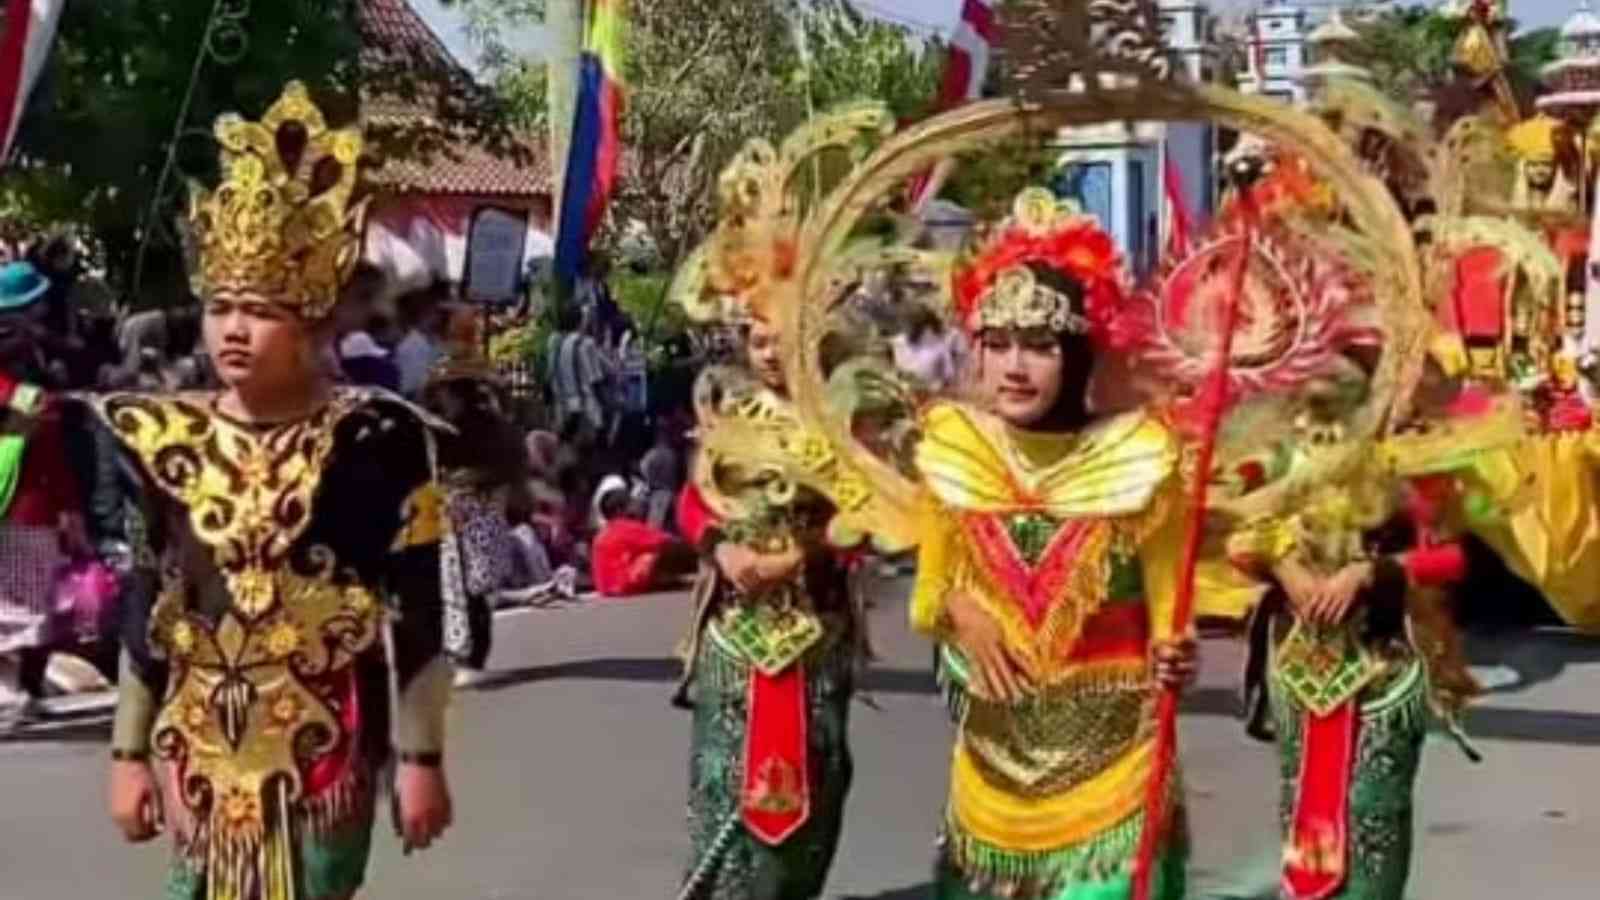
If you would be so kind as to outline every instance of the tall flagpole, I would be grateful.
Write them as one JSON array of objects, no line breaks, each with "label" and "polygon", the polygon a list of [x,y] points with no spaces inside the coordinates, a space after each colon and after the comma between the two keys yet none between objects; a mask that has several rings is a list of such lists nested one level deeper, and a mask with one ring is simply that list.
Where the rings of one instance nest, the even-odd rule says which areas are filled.
[{"label": "tall flagpole", "polygon": [[583,39],[583,0],[546,0],[545,26],[550,42],[547,71],[548,143],[552,176],[552,192],[551,235],[559,234],[566,170],[570,150],[578,84],[578,71]]}]

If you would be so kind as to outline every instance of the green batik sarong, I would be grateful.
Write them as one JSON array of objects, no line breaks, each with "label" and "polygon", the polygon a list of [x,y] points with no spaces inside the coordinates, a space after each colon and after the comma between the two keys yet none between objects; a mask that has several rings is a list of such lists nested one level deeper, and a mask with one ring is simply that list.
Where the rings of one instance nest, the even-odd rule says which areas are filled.
[{"label": "green batik sarong", "polygon": [[[1357,748],[1347,816],[1349,856],[1346,882],[1329,900],[1402,900],[1410,869],[1413,834],[1413,793],[1427,726],[1426,679],[1420,661],[1406,662],[1399,674],[1363,691],[1356,737]],[[1294,813],[1303,740],[1305,711],[1274,677],[1271,688],[1281,768],[1280,819],[1287,835]]]},{"label": "green batik sarong", "polygon": [[693,900],[810,900],[821,896],[841,834],[845,801],[853,774],[847,735],[853,676],[853,647],[837,634],[828,636],[804,658],[807,686],[810,815],[803,827],[776,848],[752,837],[742,824],[740,812],[747,716],[749,669],[709,632],[701,642],[696,671],[690,764],[689,825],[693,850],[689,878],[696,882]]},{"label": "green batik sarong", "polygon": [[[366,802],[360,803],[351,818],[313,835],[304,827],[300,828],[299,847],[300,892],[296,900],[332,900],[353,894],[362,887],[371,850],[375,803],[370,792]],[[204,900],[208,895],[204,858],[196,859],[180,850],[170,867],[164,900]],[[240,900],[257,900],[252,895]]]}]

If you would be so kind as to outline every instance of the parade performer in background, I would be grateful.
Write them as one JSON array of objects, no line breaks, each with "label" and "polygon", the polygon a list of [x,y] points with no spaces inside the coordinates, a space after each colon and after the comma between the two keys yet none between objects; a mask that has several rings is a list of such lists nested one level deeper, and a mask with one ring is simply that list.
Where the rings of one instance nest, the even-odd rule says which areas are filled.
[{"label": "parade performer in background", "polygon": [[1281,818],[1284,831],[1283,895],[1294,900],[1401,900],[1411,865],[1414,789],[1431,708],[1476,760],[1459,727],[1460,709],[1479,690],[1467,670],[1445,590],[1466,576],[1467,558],[1458,540],[1468,515],[1485,516],[1495,501],[1481,487],[1473,464],[1486,453],[1513,445],[1521,433],[1521,415],[1514,403],[1455,393],[1454,368],[1466,362],[1452,336],[1444,335],[1421,383],[1413,426],[1371,447],[1354,467],[1323,466],[1345,441],[1343,423],[1364,386],[1328,380],[1312,391],[1278,453],[1264,452],[1265,481],[1293,478],[1300,486],[1277,514],[1254,517],[1229,538],[1229,553],[1239,565],[1276,585],[1254,616],[1245,690],[1252,707],[1247,729],[1253,736],[1277,741],[1281,763]]},{"label": "parade performer in background", "polygon": [[511,522],[531,514],[532,500],[528,489],[529,463],[524,440],[505,413],[498,372],[482,353],[480,314],[469,307],[451,308],[441,358],[434,364],[422,391],[423,405],[452,428],[440,441],[439,467],[449,525],[441,544],[442,588],[453,606],[467,609],[473,632],[485,637],[472,643],[473,654],[460,662],[469,669],[483,669],[490,651],[492,616],[498,592],[516,587],[516,545]]},{"label": "parade performer in background", "polygon": [[225,388],[214,394],[97,396],[89,403],[143,474],[145,538],[129,592],[108,801],[112,818],[131,842],[171,831],[177,850],[165,897],[219,900],[326,900],[351,897],[364,881],[380,779],[392,761],[397,827],[407,848],[426,848],[453,817],[443,766],[445,712],[452,677],[446,651],[467,656],[471,638],[462,609],[441,605],[439,546],[442,510],[429,417],[386,393],[330,386],[318,365],[329,313],[357,257],[364,203],[354,200],[362,141],[358,131],[329,129],[302,85],[293,82],[258,124],[227,115],[217,122],[223,182],[193,197],[188,223],[199,256],[192,280],[204,304],[203,338]]},{"label": "parade performer in background", "polygon": [[73,470],[63,429],[63,407],[47,391],[37,336],[41,301],[51,284],[31,263],[19,262],[0,267],[0,404],[0,541],[0,734],[10,730],[29,714],[42,692],[50,650],[62,637],[53,614],[60,572],[70,559],[88,556],[79,473]]},{"label": "parade performer in background", "polygon": [[[686,669],[677,700],[694,708],[688,812],[694,860],[679,897],[701,900],[807,900],[821,896],[839,841],[853,768],[848,742],[849,710],[865,634],[860,604],[852,588],[847,557],[827,545],[822,534],[834,510],[825,498],[742,456],[703,448],[679,504],[679,528],[704,559],[694,593],[694,620],[686,644]],[[742,328],[749,372],[708,369],[697,388],[702,429],[728,418],[755,423],[793,422],[774,328],[756,312]]]},{"label": "parade performer in background", "polygon": [[[1126,894],[1143,819],[1142,804],[1153,748],[1149,726],[1154,684],[1182,685],[1195,674],[1195,646],[1190,635],[1171,632],[1171,606],[1185,524],[1179,442],[1157,414],[1143,410],[1097,419],[1087,407],[1088,382],[1096,357],[1108,347],[1125,300],[1122,267],[1111,238],[1090,219],[1062,208],[1047,192],[1029,190],[1019,198],[1014,214],[956,275],[956,301],[976,345],[976,368],[990,411],[939,403],[927,411],[916,463],[930,491],[911,613],[914,627],[942,644],[939,673],[959,722],[938,874],[938,896],[946,898],[1029,897],[1065,900]],[[1186,840],[1180,826],[1159,858],[1153,897],[1184,896]]]}]

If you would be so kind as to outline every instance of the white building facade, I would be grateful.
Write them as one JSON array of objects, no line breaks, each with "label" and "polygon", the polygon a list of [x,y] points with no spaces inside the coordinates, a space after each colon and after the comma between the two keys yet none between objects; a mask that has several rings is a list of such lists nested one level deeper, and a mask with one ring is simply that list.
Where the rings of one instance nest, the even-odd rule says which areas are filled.
[{"label": "white building facade", "polygon": [[[1196,222],[1210,217],[1215,179],[1215,128],[1208,122],[1115,122],[1063,131],[1056,146],[1051,186],[1059,195],[1074,199],[1114,237],[1136,275],[1149,272],[1160,260],[1163,243],[1172,226],[1165,202],[1165,173],[1170,170],[1187,211]],[[1216,78],[1217,58],[1209,38],[1213,20],[1207,4],[1201,0],[1160,0],[1165,36],[1186,78],[1200,82]]]},{"label": "white building facade", "polygon": [[1288,103],[1301,104],[1307,97],[1300,77],[1307,62],[1306,36],[1308,31],[1307,12],[1301,5],[1291,0],[1268,0],[1248,19],[1246,39],[1247,60],[1245,70],[1239,74],[1239,88],[1244,93],[1268,96]]}]

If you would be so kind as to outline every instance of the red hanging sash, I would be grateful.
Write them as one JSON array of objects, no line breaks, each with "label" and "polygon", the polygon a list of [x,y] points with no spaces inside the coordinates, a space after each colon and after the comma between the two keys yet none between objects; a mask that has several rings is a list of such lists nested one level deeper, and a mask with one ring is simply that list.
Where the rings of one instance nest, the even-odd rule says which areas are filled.
[{"label": "red hanging sash", "polygon": [[1291,900],[1325,900],[1337,892],[1346,881],[1349,855],[1348,812],[1349,796],[1354,773],[1359,704],[1354,699],[1344,702],[1324,717],[1306,711],[1296,804],[1286,844],[1282,884],[1285,896]]},{"label": "red hanging sash", "polygon": [[751,668],[743,785],[741,789],[741,808],[744,821],[752,835],[769,845],[778,846],[802,827],[810,815],[807,755],[807,701],[804,665],[796,663],[773,677]]}]

